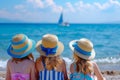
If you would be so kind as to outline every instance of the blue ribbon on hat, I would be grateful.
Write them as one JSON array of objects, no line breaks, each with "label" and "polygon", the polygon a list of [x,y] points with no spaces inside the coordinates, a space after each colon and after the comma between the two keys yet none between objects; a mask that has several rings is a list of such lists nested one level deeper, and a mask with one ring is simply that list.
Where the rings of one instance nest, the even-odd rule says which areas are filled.
[{"label": "blue ribbon on hat", "polygon": [[42,51],[46,52],[46,56],[50,55],[51,54],[55,54],[58,47],[59,46],[57,46],[53,48],[46,48],[42,45],[40,46],[42,50]]},{"label": "blue ribbon on hat", "polygon": [[77,44],[77,42],[76,42],[71,46],[73,46],[75,50],[82,54],[87,56],[91,56],[91,52],[88,52],[81,49]]}]

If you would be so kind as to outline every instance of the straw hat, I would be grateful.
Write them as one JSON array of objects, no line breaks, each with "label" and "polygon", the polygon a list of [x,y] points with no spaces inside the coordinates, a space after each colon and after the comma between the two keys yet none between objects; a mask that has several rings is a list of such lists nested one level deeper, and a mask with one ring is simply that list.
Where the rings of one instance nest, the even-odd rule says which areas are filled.
[{"label": "straw hat", "polygon": [[40,54],[41,55],[49,57],[52,57],[60,55],[63,51],[64,49],[64,45],[59,41],[57,36],[52,34],[47,34],[43,36],[42,40],[38,41],[36,45],[36,48],[37,50]]},{"label": "straw hat", "polygon": [[72,51],[80,57],[84,59],[89,60],[93,59],[95,56],[95,52],[93,48],[93,45],[91,41],[85,38],[83,38],[79,40],[74,40],[69,43],[69,46]]},{"label": "straw hat", "polygon": [[35,41],[32,40],[27,37],[26,35],[22,34],[19,34],[15,35],[12,39],[10,44],[7,50],[7,53],[11,56],[15,58],[22,58],[30,54],[35,48]]}]

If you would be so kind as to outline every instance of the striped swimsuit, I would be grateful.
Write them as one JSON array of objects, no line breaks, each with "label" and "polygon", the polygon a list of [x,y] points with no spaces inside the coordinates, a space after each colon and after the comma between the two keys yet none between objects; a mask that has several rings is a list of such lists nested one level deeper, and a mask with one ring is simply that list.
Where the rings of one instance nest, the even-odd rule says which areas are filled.
[{"label": "striped swimsuit", "polygon": [[45,67],[45,64],[43,63],[45,69],[44,70],[39,72],[39,80],[64,80],[64,76],[63,72],[59,72],[54,70],[55,69],[51,70],[47,70]]}]

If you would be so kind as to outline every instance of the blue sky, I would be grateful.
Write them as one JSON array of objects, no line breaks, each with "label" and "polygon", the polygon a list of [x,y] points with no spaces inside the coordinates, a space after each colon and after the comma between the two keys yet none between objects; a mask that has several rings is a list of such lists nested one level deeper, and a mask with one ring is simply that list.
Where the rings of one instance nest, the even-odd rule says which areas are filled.
[{"label": "blue sky", "polygon": [[61,12],[61,10],[63,10],[64,20],[65,21],[72,23],[114,23],[119,22],[120,24],[120,0],[1,0],[0,3],[0,22],[25,22],[30,23],[28,22],[37,23],[57,23]]}]

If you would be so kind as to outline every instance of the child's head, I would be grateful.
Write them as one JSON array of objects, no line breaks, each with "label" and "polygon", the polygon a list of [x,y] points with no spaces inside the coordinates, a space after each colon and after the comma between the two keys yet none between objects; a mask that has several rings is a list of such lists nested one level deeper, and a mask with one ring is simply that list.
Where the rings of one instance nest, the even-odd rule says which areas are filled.
[{"label": "child's head", "polygon": [[[83,38],[79,40],[74,40],[69,43],[69,45],[74,54],[73,53],[74,56],[73,57],[75,61],[76,65],[77,63],[77,69],[76,67],[77,72],[81,72],[80,71],[86,74],[89,73],[93,72],[92,71],[92,66],[90,60],[93,59],[94,59],[95,55],[95,51],[94,51],[92,42],[89,40],[85,38]],[[80,68],[81,66],[81,70]]]},{"label": "child's head", "polygon": [[89,60],[94,59],[95,55],[95,51],[94,51],[92,42],[89,40],[85,38],[83,38],[79,40],[74,40],[69,43],[69,46],[70,48],[73,52],[74,53],[81,58],[86,59],[84,60]]},{"label": "child's head", "polygon": [[41,54],[39,55],[50,57],[56,56],[60,55],[63,51],[64,49],[64,45],[59,41],[57,36],[52,34],[47,34],[43,36],[42,39],[43,40],[38,41],[36,45],[36,47],[37,51]]},{"label": "child's head", "polygon": [[39,55],[46,57],[45,59],[45,63],[48,70],[49,68],[49,70],[55,68],[58,63],[61,62],[60,58],[59,57],[61,53],[62,53],[64,49],[64,45],[59,41],[57,36],[52,34],[47,34],[43,36],[42,39],[43,40],[38,41],[36,47],[37,51],[41,54]]},{"label": "child's head", "polygon": [[24,34],[18,34],[14,36],[13,37],[9,46],[7,50],[7,52],[13,59],[14,60],[21,60],[19,59],[23,60],[21,59],[27,59],[27,58],[29,59],[33,59],[32,53],[35,48],[35,41],[34,41],[30,39]]}]

